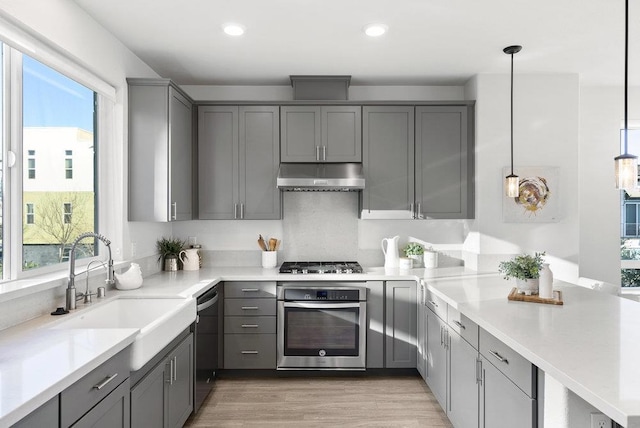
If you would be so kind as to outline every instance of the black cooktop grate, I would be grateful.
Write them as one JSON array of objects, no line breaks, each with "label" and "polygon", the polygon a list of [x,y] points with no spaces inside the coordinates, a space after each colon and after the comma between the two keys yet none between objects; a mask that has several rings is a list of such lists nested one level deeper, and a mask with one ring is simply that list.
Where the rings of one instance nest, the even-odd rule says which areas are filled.
[{"label": "black cooktop grate", "polygon": [[315,274],[338,273],[362,273],[363,269],[358,262],[352,261],[345,262],[325,261],[321,262],[317,261],[308,261],[304,262],[284,262],[279,269],[279,273],[303,274]]}]

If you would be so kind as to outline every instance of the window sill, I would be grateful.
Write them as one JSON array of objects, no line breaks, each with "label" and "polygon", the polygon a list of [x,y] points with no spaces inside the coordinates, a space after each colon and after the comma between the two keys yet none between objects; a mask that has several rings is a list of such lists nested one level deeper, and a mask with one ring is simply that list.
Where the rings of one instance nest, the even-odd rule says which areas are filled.
[{"label": "window sill", "polygon": [[[0,303],[16,299],[58,287],[66,287],[68,278],[68,268],[63,270],[58,271],[29,278],[4,282],[0,283]],[[129,263],[125,261],[114,261],[114,267],[116,270],[128,266]],[[102,275],[105,273],[98,271],[90,273],[90,277]],[[84,273],[84,270],[80,270],[77,274]]]}]

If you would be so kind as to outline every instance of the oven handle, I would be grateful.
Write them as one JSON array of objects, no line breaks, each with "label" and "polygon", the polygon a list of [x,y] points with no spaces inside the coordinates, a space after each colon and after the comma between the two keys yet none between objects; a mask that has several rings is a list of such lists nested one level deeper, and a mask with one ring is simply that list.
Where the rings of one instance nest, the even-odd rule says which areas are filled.
[{"label": "oven handle", "polygon": [[286,301],[281,303],[283,303],[285,308],[295,308],[318,309],[330,309],[353,308],[359,308],[361,304],[366,302],[350,302],[338,303],[318,301],[310,302],[290,302]]},{"label": "oven handle", "polygon": [[219,295],[216,290],[216,292],[212,295],[214,296],[197,305],[197,312],[199,312],[203,311],[208,308],[217,303],[219,299]]}]

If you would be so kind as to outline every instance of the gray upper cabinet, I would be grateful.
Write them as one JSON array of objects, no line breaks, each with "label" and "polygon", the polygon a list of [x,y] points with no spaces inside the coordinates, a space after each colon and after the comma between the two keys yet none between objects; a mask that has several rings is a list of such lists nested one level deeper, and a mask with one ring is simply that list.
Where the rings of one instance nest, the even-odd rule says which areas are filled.
[{"label": "gray upper cabinet", "polygon": [[362,193],[362,218],[376,218],[413,219],[434,218],[441,219],[474,217],[473,186],[473,105],[449,105],[445,106],[363,106],[363,164],[367,187]]},{"label": "gray upper cabinet", "polygon": [[414,106],[363,106],[363,164],[366,186],[362,192],[363,218],[381,216],[377,218],[411,218],[412,209],[414,198]]},{"label": "gray upper cabinet", "polygon": [[275,187],[279,163],[279,112],[277,106],[199,106],[198,111],[198,197],[199,219],[281,219],[281,192]]},{"label": "gray upper cabinet", "polygon": [[165,222],[179,220],[189,220],[193,218],[193,170],[192,166],[193,152],[193,113],[192,100],[168,79],[128,79],[129,115],[129,220]]},{"label": "gray upper cabinet", "polygon": [[472,180],[473,174],[473,167],[470,161],[473,148],[470,144],[468,106],[422,106],[416,108],[415,185],[416,202],[415,209],[417,218],[435,218],[440,219],[463,218],[473,218]]},{"label": "gray upper cabinet", "polygon": [[362,119],[360,106],[281,106],[281,128],[282,132],[281,147],[281,162],[362,162]]}]

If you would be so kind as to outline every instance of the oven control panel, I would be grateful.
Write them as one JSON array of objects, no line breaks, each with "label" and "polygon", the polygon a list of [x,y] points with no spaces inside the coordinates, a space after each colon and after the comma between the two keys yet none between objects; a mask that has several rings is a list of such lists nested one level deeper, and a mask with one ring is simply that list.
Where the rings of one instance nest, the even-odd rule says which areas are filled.
[{"label": "oven control panel", "polygon": [[360,301],[360,291],[356,289],[308,289],[301,288],[299,289],[286,289],[284,292],[284,299],[288,301]]}]

